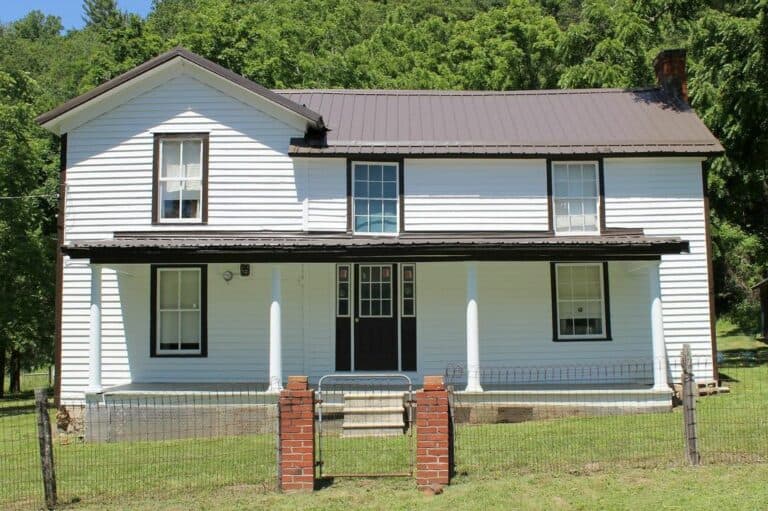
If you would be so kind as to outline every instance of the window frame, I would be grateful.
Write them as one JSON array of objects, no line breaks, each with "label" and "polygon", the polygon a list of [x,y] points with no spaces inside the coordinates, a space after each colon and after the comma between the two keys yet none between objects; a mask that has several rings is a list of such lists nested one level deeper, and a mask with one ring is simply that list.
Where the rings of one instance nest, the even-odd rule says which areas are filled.
[{"label": "window frame", "polygon": [[[569,342],[612,341],[610,310],[609,275],[607,261],[590,261],[582,262],[562,261],[562,262],[550,262],[551,294],[552,324],[552,333],[554,342]],[[558,266],[598,266],[600,270],[602,297],[602,309],[603,331],[603,335],[584,334],[564,335],[560,335],[559,298],[557,275]]]},{"label": "window frame", "polygon": [[[397,236],[403,231],[403,219],[404,209],[403,204],[404,186],[403,163],[403,159],[383,159],[357,160],[347,159],[347,189],[348,203],[347,212],[348,216],[347,231],[353,235],[366,236]],[[394,165],[396,168],[395,181],[395,185],[397,196],[395,201],[396,205],[396,227],[395,231],[389,232],[375,232],[359,231],[355,229],[355,207],[354,174],[356,165]]]},{"label": "window frame", "polygon": [[[188,357],[207,357],[208,323],[207,318],[208,306],[208,299],[207,264],[152,264],[151,268],[150,287],[150,357],[157,357],[181,358]],[[160,350],[158,330],[159,326],[159,302],[158,298],[159,288],[159,270],[188,270],[190,269],[198,269],[200,273],[200,285],[199,289],[200,297],[200,350]]]},{"label": "window frame", "polygon": [[[174,133],[153,133],[153,178],[152,201],[152,225],[204,225],[208,223],[208,192],[209,170],[209,132],[176,132]],[[197,140],[201,142],[201,191],[200,218],[192,218],[188,219],[180,218],[162,218],[160,202],[161,197],[160,184],[160,176],[162,141],[173,141]]]},{"label": "window frame", "polygon": [[[402,318],[415,318],[417,315],[417,297],[416,274],[416,265],[413,263],[402,263],[400,266],[400,287],[399,291],[400,299],[400,309]],[[412,297],[408,298],[405,297],[405,284],[407,283],[411,284],[413,288],[413,293]],[[406,281],[405,276],[405,269],[410,266],[413,277],[411,281]],[[412,304],[412,313],[408,314],[405,311],[405,306],[406,300],[411,300]]]},{"label": "window frame", "polygon": [[[552,233],[559,236],[591,236],[600,235],[605,232],[606,228],[605,223],[605,203],[604,180],[604,171],[603,158],[597,159],[549,159],[546,161],[547,165],[547,176],[549,228]],[[560,164],[594,164],[596,171],[597,201],[596,208],[597,221],[596,222],[596,229],[591,231],[557,231],[556,222],[555,203],[557,199],[555,192],[554,180],[555,180],[554,166]]]}]

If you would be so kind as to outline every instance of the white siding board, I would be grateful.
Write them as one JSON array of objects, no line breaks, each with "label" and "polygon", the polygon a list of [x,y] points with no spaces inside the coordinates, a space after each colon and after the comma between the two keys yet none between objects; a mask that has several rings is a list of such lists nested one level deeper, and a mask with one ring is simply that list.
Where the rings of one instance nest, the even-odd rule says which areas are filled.
[{"label": "white siding board", "polygon": [[404,210],[405,230],[428,230],[435,231],[466,230],[470,231],[485,230],[547,230],[547,187],[544,160],[427,159],[405,159]]},{"label": "white siding board", "polygon": [[622,227],[643,228],[646,234],[652,236],[676,236],[689,241],[690,254],[663,255],[660,271],[665,337],[669,359],[677,361],[683,343],[691,344],[693,356],[702,360],[711,360],[712,356],[709,322],[708,277],[706,242],[706,223],[703,194],[701,165],[699,160],[688,158],[639,158],[635,159],[605,159],[606,223],[608,227]]}]

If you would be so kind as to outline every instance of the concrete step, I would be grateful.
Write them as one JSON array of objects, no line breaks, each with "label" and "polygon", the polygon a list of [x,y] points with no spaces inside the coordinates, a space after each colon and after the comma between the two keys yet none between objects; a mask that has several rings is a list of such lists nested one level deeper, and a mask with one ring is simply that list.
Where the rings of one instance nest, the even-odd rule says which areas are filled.
[{"label": "concrete step", "polygon": [[394,436],[403,434],[406,426],[404,418],[405,406],[405,394],[401,392],[350,392],[344,394],[342,436],[347,437],[378,436]]}]

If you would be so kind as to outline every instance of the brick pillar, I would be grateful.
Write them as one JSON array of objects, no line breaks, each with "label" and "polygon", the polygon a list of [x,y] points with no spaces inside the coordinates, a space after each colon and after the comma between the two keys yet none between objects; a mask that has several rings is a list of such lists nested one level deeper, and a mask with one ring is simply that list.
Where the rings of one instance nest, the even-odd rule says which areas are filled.
[{"label": "brick pillar", "polygon": [[312,491],[314,486],[314,390],[309,389],[307,376],[290,376],[286,388],[280,392],[279,407],[280,421],[279,425],[280,453],[280,486],[282,491]]},{"label": "brick pillar", "polygon": [[449,395],[444,383],[442,376],[425,376],[422,390],[416,392],[416,430],[417,434],[416,457],[416,475],[418,487],[424,489],[429,488],[434,489],[450,483],[452,436],[449,412]]}]

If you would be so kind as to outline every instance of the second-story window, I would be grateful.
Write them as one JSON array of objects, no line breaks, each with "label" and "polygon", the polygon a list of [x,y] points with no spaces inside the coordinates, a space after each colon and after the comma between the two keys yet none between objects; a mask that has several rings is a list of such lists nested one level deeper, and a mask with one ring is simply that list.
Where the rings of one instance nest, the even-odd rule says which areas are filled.
[{"label": "second-story window", "polygon": [[352,166],[353,186],[353,227],[355,233],[396,233],[398,229],[398,206],[399,202],[398,193],[398,163],[355,162]]},{"label": "second-story window", "polygon": [[554,228],[556,233],[597,233],[599,229],[599,219],[598,214],[599,200],[598,166],[596,162],[554,162],[552,165]]},{"label": "second-story window", "polygon": [[155,222],[183,222],[196,223],[206,221],[205,208],[207,207],[205,193],[207,176],[208,138],[207,134],[177,134],[172,135],[157,135],[155,146],[156,175],[155,194],[156,206]]}]

